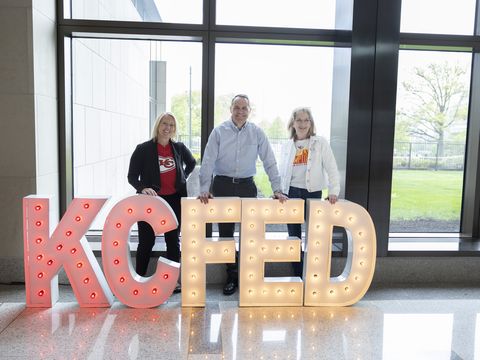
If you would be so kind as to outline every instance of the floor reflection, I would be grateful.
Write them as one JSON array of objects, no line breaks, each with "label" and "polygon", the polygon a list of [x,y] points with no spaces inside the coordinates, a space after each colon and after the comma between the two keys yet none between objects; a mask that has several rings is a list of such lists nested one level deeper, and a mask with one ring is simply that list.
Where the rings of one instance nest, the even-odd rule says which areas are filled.
[{"label": "floor reflection", "polygon": [[78,359],[186,359],[191,358],[260,359],[478,359],[480,346],[479,322],[480,303],[476,300],[383,300],[379,301],[362,301],[354,306],[339,308],[272,308],[239,308],[236,301],[211,302],[204,308],[182,308],[179,303],[169,303],[154,309],[132,309],[117,303],[110,309],[80,309],[76,303],[58,303],[51,309],[26,308],[21,304],[0,304],[0,357],[36,358],[43,359],[61,358]]},{"label": "floor reflection", "polygon": [[383,347],[383,358],[391,359],[396,358],[410,359],[414,358],[451,359],[451,350],[454,318],[453,314],[384,314]]}]

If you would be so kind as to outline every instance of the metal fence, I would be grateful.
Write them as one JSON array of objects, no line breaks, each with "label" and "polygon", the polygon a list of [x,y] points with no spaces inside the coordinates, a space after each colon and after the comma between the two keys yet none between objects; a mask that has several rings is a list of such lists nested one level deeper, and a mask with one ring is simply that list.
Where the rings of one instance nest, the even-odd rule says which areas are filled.
[{"label": "metal fence", "polygon": [[[463,170],[464,166],[465,143],[447,142],[443,142],[443,152],[437,142],[395,142],[394,146],[393,169],[412,169],[435,170]],[[186,144],[194,154],[200,155],[201,149],[201,141],[200,136],[189,137],[188,135],[179,135],[177,140]],[[278,160],[281,153],[281,148],[284,142],[289,139],[283,138],[269,138],[273,150]]]},{"label": "metal fence", "polygon": [[465,143],[443,142],[443,152],[438,142],[395,142],[394,146],[393,169],[413,169],[436,170],[463,170],[464,166]]},{"label": "metal fence", "polygon": [[179,135],[178,134],[177,139],[179,142],[183,142],[190,150],[194,155],[197,154],[200,156],[201,150],[201,140],[200,136],[194,136],[190,137],[189,135]]},{"label": "metal fence", "polygon": [[[200,136],[192,136],[190,139],[189,135],[178,135],[177,140],[184,143],[191,151],[194,155],[196,154],[200,155],[201,149],[201,140]],[[284,142],[285,142],[289,139],[283,138],[268,138],[276,157],[278,160],[281,153],[281,148]]]}]

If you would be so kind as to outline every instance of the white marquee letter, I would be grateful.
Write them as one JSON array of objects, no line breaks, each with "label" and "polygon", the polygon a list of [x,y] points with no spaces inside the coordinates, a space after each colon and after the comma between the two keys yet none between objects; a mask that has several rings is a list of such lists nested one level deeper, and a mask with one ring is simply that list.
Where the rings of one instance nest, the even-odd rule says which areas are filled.
[{"label": "white marquee letter", "polygon": [[189,198],[182,198],[182,300],[182,306],[205,306],[206,268],[206,263],[231,263],[235,262],[235,240],[211,241],[206,240],[206,223],[219,222],[229,223],[234,222],[239,222],[241,218],[241,203],[239,198],[217,198],[209,200],[208,204],[202,204],[199,199]]},{"label": "white marquee letter", "polygon": [[300,260],[301,240],[266,240],[265,235],[265,224],[304,223],[304,201],[291,199],[282,204],[278,200],[268,199],[242,199],[242,214],[240,252],[240,284],[239,288],[240,296],[239,306],[301,306],[303,301],[303,283],[300,278],[274,278],[264,278],[264,272],[265,262],[287,262]]},{"label": "white marquee letter", "polygon": [[[304,277],[305,283],[305,306],[347,306],[355,303],[363,297],[371,283],[374,273],[376,257],[376,237],[374,225],[367,211],[359,205],[348,201],[340,201],[333,205],[326,201],[318,200],[308,200],[308,221],[307,244],[305,254],[306,260],[304,265],[305,273]],[[343,227],[347,230],[348,238],[348,254],[346,267],[341,275],[335,278],[330,278],[332,243],[332,234],[333,226]]]}]

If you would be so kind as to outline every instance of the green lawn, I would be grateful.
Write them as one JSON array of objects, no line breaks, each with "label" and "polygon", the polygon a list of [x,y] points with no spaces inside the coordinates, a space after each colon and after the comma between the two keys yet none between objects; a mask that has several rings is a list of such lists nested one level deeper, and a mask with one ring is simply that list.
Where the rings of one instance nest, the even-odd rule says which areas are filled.
[{"label": "green lawn", "polygon": [[[439,171],[417,170],[393,170],[392,195],[391,219],[395,220],[433,219],[440,220],[456,220],[460,218],[461,199],[461,195],[463,180],[463,171]],[[257,186],[264,196],[268,197],[272,195],[270,184],[268,178],[263,169],[264,168],[259,165],[255,179]]]},{"label": "green lawn", "polygon": [[257,166],[257,173],[254,178],[256,184],[259,191],[265,197],[270,197],[273,195],[269,180],[267,175],[264,170],[263,166]]},{"label": "green lawn", "polygon": [[391,220],[411,220],[421,218],[427,219],[450,220],[454,220],[459,219],[460,215],[463,175],[463,171],[439,171],[417,170],[393,170]]}]

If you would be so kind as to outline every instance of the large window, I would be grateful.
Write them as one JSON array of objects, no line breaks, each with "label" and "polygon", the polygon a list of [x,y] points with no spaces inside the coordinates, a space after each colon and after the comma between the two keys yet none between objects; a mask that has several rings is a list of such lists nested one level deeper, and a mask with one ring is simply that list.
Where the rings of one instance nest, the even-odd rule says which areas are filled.
[{"label": "large window", "polygon": [[[288,137],[287,122],[294,107],[305,106],[312,108],[318,134],[330,141],[341,175],[341,198],[359,203],[372,215],[377,231],[378,254],[385,257],[390,251],[407,250],[411,246],[389,248],[389,240],[410,237],[419,244],[426,238],[456,237],[455,244],[440,249],[446,251],[462,251],[459,238],[478,237],[480,232],[480,185],[476,179],[479,172],[480,126],[478,36],[474,25],[479,0],[439,1],[390,0],[386,6],[382,1],[367,0],[354,4],[354,0],[246,1],[238,3],[227,0],[160,1],[156,0],[59,0],[60,17],[58,26],[59,72],[60,136],[62,176],[62,209],[66,209],[72,196],[109,195],[112,202],[134,192],[126,179],[129,160],[135,146],[149,138],[152,124],[160,112],[172,111],[178,119],[178,139],[188,145],[199,162],[211,130],[230,116],[229,109],[232,96],[242,92],[250,96],[252,108],[250,120],[263,127],[278,157],[280,146]],[[260,196],[271,196],[270,184],[259,161],[256,180]],[[92,228],[101,228],[108,204]],[[198,189],[198,176],[194,174],[192,185]]]},{"label": "large window", "polygon": [[473,35],[475,15],[475,0],[458,0],[454,1],[440,0],[402,0],[401,27],[401,32],[420,33],[460,34]]},{"label": "large window", "polygon": [[394,147],[390,232],[460,232],[460,225],[465,157],[465,150],[470,82],[471,54],[465,53],[405,51],[400,51],[399,62],[397,102],[397,110]]},{"label": "large window", "polygon": [[112,197],[93,224],[92,229],[101,229],[107,212],[119,199],[135,192],[126,180],[130,157],[136,145],[150,139],[152,124],[162,112],[171,111],[176,115],[178,123],[177,133],[178,139],[190,147],[195,157],[200,158],[201,106],[200,102],[201,76],[201,43],[98,39],[73,39],[73,82],[74,196],[104,195]]},{"label": "large window", "polygon": [[66,9],[66,16],[75,19],[108,20],[121,21],[138,21],[198,24],[202,22],[202,0],[183,0],[179,1],[173,0],[64,0]]},{"label": "large window", "polygon": [[[238,93],[249,94],[252,108],[250,120],[260,126],[267,135],[278,161],[282,144],[289,139],[287,127],[293,109],[300,106],[310,107],[315,121],[317,134],[331,141],[332,102],[335,56],[350,59],[350,49],[337,49],[325,47],[234,44],[216,44],[215,107],[215,126],[226,120],[230,117],[229,107],[231,98]],[[271,185],[260,161],[257,166],[257,175],[255,181],[259,189],[259,196],[268,197],[272,195]],[[335,153],[338,163],[344,165],[346,149],[340,149],[337,145],[336,150],[342,150]],[[348,69],[344,69],[348,74],[343,80],[337,79],[337,86],[342,86],[348,90],[349,84]],[[348,97],[335,105],[343,109],[345,114],[348,107]],[[336,119],[346,128],[348,119]],[[345,147],[345,143],[335,144]],[[339,169],[344,173],[344,166]]]},{"label": "large window", "polygon": [[224,25],[262,26],[273,27],[310,28],[343,29],[351,29],[353,4],[353,0],[326,0],[322,1],[314,0],[298,0],[294,2],[286,0],[264,0],[260,1],[250,0],[245,0],[233,7],[231,0],[217,0],[217,23]]}]

